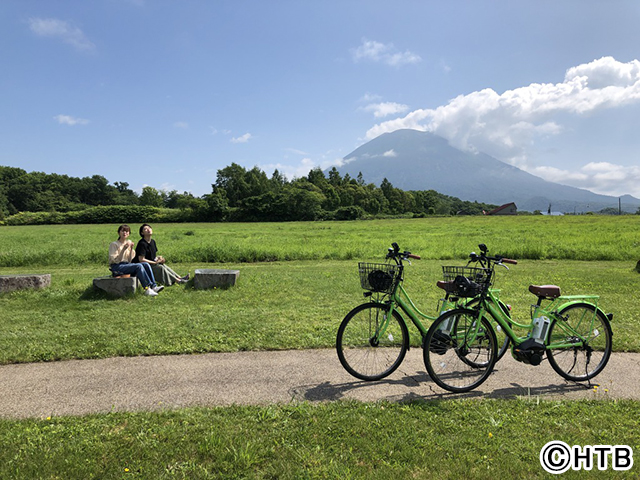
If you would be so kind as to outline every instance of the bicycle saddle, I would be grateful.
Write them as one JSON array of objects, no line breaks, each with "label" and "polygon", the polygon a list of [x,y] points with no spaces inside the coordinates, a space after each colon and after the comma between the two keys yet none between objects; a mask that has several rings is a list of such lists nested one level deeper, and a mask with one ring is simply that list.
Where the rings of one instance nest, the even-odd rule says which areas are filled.
[{"label": "bicycle saddle", "polygon": [[560,287],[553,285],[545,285],[541,286],[533,285],[529,285],[529,291],[535,295],[539,297],[548,298],[556,298],[561,296]]},{"label": "bicycle saddle", "polygon": [[439,280],[441,281],[437,281],[437,287],[442,289],[449,293],[452,293],[455,289],[455,285],[453,281],[445,281]]}]

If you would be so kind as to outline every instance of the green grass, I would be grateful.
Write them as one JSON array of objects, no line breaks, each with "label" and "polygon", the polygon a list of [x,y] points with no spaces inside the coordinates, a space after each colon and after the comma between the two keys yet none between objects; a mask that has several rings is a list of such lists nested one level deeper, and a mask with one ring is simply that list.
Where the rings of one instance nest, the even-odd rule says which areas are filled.
[{"label": "green grass", "polygon": [[[637,233],[639,217],[584,217],[448,218],[379,221],[272,224],[198,224],[154,225],[161,251],[179,273],[201,267],[240,269],[239,283],[231,289],[200,291],[173,285],[154,299],[138,294],[126,299],[109,299],[91,290],[91,278],[106,275],[106,252],[117,226],[0,227],[0,274],[52,273],[52,285],[48,289],[0,294],[0,364],[64,359],[225,351],[333,347],[339,322],[351,308],[363,301],[356,269],[357,260],[380,261],[392,240],[425,258],[407,269],[405,285],[418,305],[434,315],[440,293],[435,286],[443,264],[463,264],[467,254],[483,241],[493,252],[519,259],[519,264],[497,274],[501,298],[514,306],[514,318],[526,321],[533,296],[526,291],[529,283],[561,285],[564,294],[600,294],[600,307],[613,314],[614,351],[640,351],[640,314],[637,308],[640,275],[633,269],[640,255]],[[22,479],[205,478],[544,478],[538,458],[541,447],[552,439],[573,445],[623,444],[639,451],[640,437],[637,427],[639,401],[611,401],[594,392],[594,401],[461,400],[400,404],[365,404],[349,402],[193,409],[146,413],[119,413],[38,420],[0,420],[0,478]],[[596,478],[638,478],[638,466],[627,472],[589,472]],[[585,472],[567,472],[568,478],[583,478]]]},{"label": "green grass", "polygon": [[[163,255],[173,263],[193,263],[258,262],[304,260],[344,260],[381,256],[394,240],[403,248],[429,259],[463,259],[481,243],[487,244],[491,252],[519,259],[619,260],[636,262],[640,257],[640,242],[637,233],[640,229],[640,215],[628,215],[618,217],[588,216],[549,217],[545,216],[501,217],[438,217],[421,219],[332,222],[175,224],[154,224],[154,236]],[[0,227],[0,267],[94,265],[106,263],[108,244],[117,238],[117,225],[57,225],[43,226]],[[137,225],[132,225],[132,238],[137,239]]]},{"label": "green grass", "polygon": [[[629,445],[636,453],[640,447],[640,431],[637,427],[640,405],[637,401],[595,401],[555,402],[524,398],[520,400],[440,401],[403,404],[338,402],[329,404],[296,404],[261,407],[241,406],[146,413],[115,413],[104,415],[12,421],[0,419],[0,479],[153,479],[274,478],[397,479],[401,478],[446,479],[547,478],[539,460],[540,449],[550,440],[559,440],[571,445]],[[569,471],[562,478],[638,478],[637,462],[629,472]]]},{"label": "green grass", "polygon": [[[207,265],[211,267],[238,268],[241,273],[237,285],[227,290],[196,290],[176,285],[166,289],[153,299],[139,294],[127,299],[110,299],[91,291],[92,278],[107,273],[99,267],[47,268],[52,274],[52,286],[43,290],[20,291],[0,295],[0,311],[11,313],[0,316],[0,364],[80,358],[253,350],[277,350],[333,347],[338,324],[350,309],[364,301],[358,278],[356,261],[296,261],[289,262]],[[640,289],[640,275],[623,262],[523,261],[507,272],[500,269],[496,286],[501,288],[501,299],[513,305],[514,318],[523,322],[529,321],[529,306],[536,298],[527,291],[528,284],[558,284],[566,294],[600,294],[600,307],[613,314],[614,351],[640,351],[640,312],[637,307],[637,293]],[[407,267],[405,286],[425,313],[434,315],[441,292],[435,285],[441,274],[441,261],[421,260]],[[193,265],[174,265],[178,272],[193,271]],[[26,273],[28,269],[1,269],[0,273]],[[418,331],[411,326],[411,333],[418,342]]]}]

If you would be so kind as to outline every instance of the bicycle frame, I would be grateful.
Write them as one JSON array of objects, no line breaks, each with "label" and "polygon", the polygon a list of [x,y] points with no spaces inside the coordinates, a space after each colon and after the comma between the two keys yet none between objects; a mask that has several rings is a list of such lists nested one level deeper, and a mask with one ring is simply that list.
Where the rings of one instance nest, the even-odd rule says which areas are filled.
[{"label": "bicycle frame", "polygon": [[[388,324],[394,311],[398,312],[403,321],[407,324],[406,320],[403,313],[408,317],[421,334],[421,339],[426,336],[428,329],[421,321],[434,322],[443,312],[459,307],[462,299],[457,297],[452,301],[448,292],[439,302],[438,314],[435,316],[431,316],[422,312],[415,304],[403,286],[401,280],[389,299],[384,302],[376,302],[389,305],[389,314],[377,333],[376,338],[384,336]],[[492,290],[492,295],[499,293],[500,290]],[[409,349],[411,345],[411,336],[409,332]],[[497,305],[497,297],[494,296]]]},{"label": "bicycle frame", "polygon": [[[423,326],[422,320],[433,322],[437,319],[437,316],[431,316],[424,313],[416,306],[403,286],[401,281],[388,302],[390,305],[390,314],[395,310],[400,310],[400,315],[402,318],[402,312],[406,314],[419,331],[423,338],[426,334],[428,329]],[[440,313],[449,305],[448,298],[442,300],[442,305]],[[406,322],[403,316],[403,320]]]},{"label": "bicycle frame", "polygon": [[[518,336],[509,323],[513,324],[517,327],[526,329],[530,332],[534,328],[533,315],[529,323],[525,324],[516,322],[512,317],[507,317],[498,305],[497,300],[490,290],[481,296],[481,300],[478,307],[480,319],[487,312],[503,329],[512,342],[513,348],[518,346],[529,338],[528,334],[522,337]],[[574,304],[582,303],[586,303],[594,306],[593,315],[589,321],[593,323],[598,312],[605,314],[597,305],[599,296],[593,295],[572,295],[570,296],[561,296],[551,300],[549,304],[544,307],[539,300],[538,305],[533,305],[537,312],[536,315],[545,315],[552,319],[558,320],[562,318],[558,312]],[[570,335],[579,338],[581,342],[588,341],[582,335],[569,325],[561,322],[559,326]],[[575,347],[577,343],[557,343],[549,344],[545,337],[545,348],[552,348]]]}]

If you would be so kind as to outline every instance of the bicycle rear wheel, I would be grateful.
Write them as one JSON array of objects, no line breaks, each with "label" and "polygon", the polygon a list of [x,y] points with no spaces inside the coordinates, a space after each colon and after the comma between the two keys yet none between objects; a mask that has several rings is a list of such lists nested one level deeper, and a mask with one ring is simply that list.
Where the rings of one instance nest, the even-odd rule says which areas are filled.
[{"label": "bicycle rear wheel", "polygon": [[479,319],[477,311],[465,309],[457,309],[444,313],[433,323],[424,339],[423,348],[424,363],[430,376],[441,388],[453,392],[466,392],[478,387],[488,378],[497,360],[497,341],[493,328],[486,318]]},{"label": "bicycle rear wheel", "polygon": [[[599,374],[605,367],[610,357],[612,349],[612,333],[609,321],[594,305],[582,303],[568,306],[558,312],[558,316],[550,326],[547,343],[547,354],[550,364],[555,371],[564,378],[573,381],[584,381],[592,378]],[[580,337],[585,338],[583,342]]]},{"label": "bicycle rear wheel", "polygon": [[336,342],[336,346],[338,357],[343,367],[352,375],[357,378],[370,381],[382,379],[394,372],[402,362],[408,349],[409,337],[408,330],[403,319],[395,310],[390,317],[388,304],[368,303],[354,308],[343,320],[338,330]]}]

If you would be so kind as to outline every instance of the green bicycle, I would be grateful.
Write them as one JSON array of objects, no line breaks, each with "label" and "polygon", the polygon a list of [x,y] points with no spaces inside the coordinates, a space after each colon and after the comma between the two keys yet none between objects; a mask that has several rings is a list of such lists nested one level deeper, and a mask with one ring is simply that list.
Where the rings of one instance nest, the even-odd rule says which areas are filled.
[{"label": "green bicycle", "polygon": [[[497,341],[493,325],[500,325],[511,343],[512,356],[518,361],[535,366],[540,364],[546,356],[553,369],[565,379],[578,382],[590,380],[604,369],[610,357],[612,349],[612,332],[610,324],[613,315],[604,313],[597,305],[599,297],[594,295],[582,295],[562,296],[559,287],[554,285],[530,286],[529,291],[537,296],[537,303],[531,306],[531,321],[525,324],[518,323],[497,306],[497,301],[490,287],[497,265],[507,268],[505,264],[514,264],[518,262],[498,256],[489,257],[486,245],[480,244],[481,255],[473,253],[467,267],[457,267],[456,277],[442,282],[441,288],[453,295],[478,295],[479,301],[471,308],[458,308],[443,313],[431,326],[423,340],[423,351],[424,363],[431,378],[442,388],[452,392],[467,392],[481,385],[491,373],[497,360]],[[517,336],[512,325],[528,330],[528,335],[521,337]],[[473,262],[478,262],[481,267],[468,267]]]},{"label": "green bicycle", "polygon": [[[401,252],[397,243],[393,243],[386,256],[387,263],[359,263],[359,272],[361,284],[369,301],[354,308],[346,315],[338,329],[336,343],[337,355],[343,367],[354,377],[368,381],[379,380],[393,373],[400,365],[410,347],[410,337],[405,316],[410,319],[424,339],[428,331],[423,322],[433,322],[438,316],[430,316],[420,311],[403,286],[404,262],[421,258],[407,251]],[[440,301],[438,314],[455,308],[460,305],[460,297],[446,292],[445,298]],[[498,356],[502,356],[508,349],[509,339],[505,336]],[[506,316],[510,315],[508,306],[496,299],[498,306]],[[468,306],[477,303],[479,299],[465,299],[462,305]]]}]

